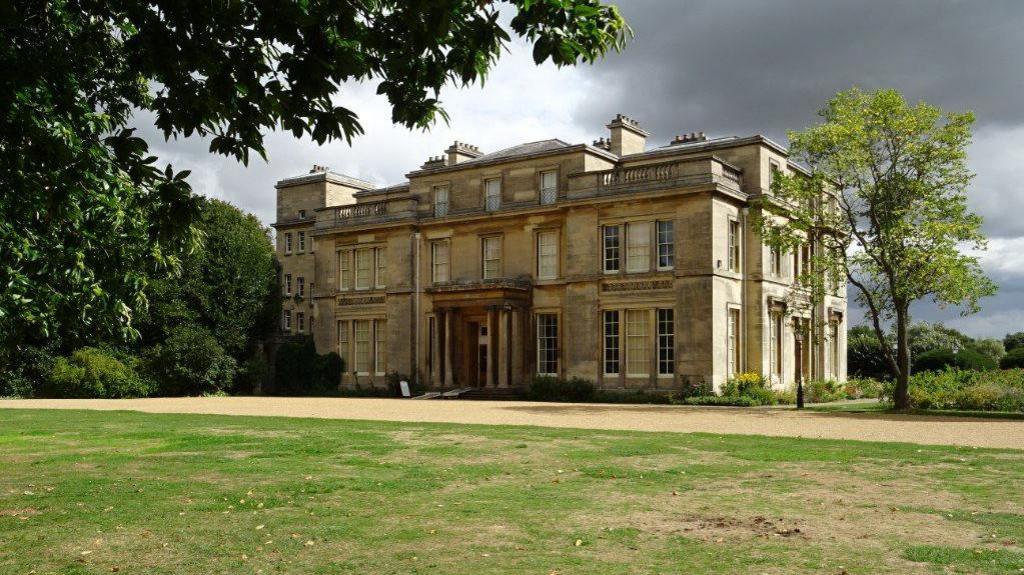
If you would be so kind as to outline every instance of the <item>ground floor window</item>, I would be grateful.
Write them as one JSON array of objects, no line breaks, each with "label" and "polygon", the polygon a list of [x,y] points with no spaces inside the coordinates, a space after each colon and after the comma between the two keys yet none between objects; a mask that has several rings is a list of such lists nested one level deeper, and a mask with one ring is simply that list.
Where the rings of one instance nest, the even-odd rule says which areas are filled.
[{"label": "ground floor window", "polygon": [[558,345],[558,318],[556,314],[546,313],[536,315],[537,325],[537,372],[542,375],[558,375],[559,350]]},{"label": "ground floor window", "polygon": [[302,312],[298,312],[296,315],[297,331],[301,333],[305,331],[305,314]]},{"label": "ground floor window", "polygon": [[282,326],[283,330],[287,331],[291,331],[291,319],[292,319],[290,310],[284,310],[283,313]]},{"label": "ground floor window", "polygon": [[781,383],[783,375],[782,360],[783,324],[783,316],[780,311],[770,312],[769,333],[769,370],[776,382]]},{"label": "ground floor window", "polygon": [[379,375],[386,374],[387,365],[386,362],[386,322],[383,320],[374,320],[374,331],[375,335],[374,356],[375,372]]},{"label": "ground floor window", "polygon": [[347,371],[351,371],[351,367],[349,350],[350,338],[349,338],[351,327],[349,321],[337,321],[338,331],[337,335],[338,343],[338,353],[342,360],[344,369]]},{"label": "ground floor window", "polygon": [[657,309],[657,333],[658,355],[658,375],[672,375],[675,373],[674,358],[674,309]]},{"label": "ground floor window", "polygon": [[617,375],[620,370],[620,336],[619,313],[617,310],[609,310],[603,312],[604,334],[604,350],[603,354],[604,372],[607,375]]},{"label": "ground floor window", "polygon": [[649,310],[626,310],[625,314],[626,324],[626,373],[628,377],[647,376],[650,372],[650,345]]},{"label": "ground floor window", "polygon": [[738,372],[740,368],[740,310],[737,308],[730,308],[728,312],[727,333],[727,346],[728,358],[727,373],[728,377],[734,377]]},{"label": "ground floor window", "polygon": [[363,375],[369,375],[371,367],[370,361],[371,357],[371,320],[357,320],[354,323],[354,367],[353,371]]}]

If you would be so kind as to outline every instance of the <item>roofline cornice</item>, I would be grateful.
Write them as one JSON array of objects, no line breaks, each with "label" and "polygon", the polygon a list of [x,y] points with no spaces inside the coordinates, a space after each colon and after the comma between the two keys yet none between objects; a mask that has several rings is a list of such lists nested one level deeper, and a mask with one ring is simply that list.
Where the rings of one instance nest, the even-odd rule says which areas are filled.
[{"label": "roofline cornice", "polygon": [[377,187],[370,182],[342,174],[331,172],[317,172],[283,179],[279,181],[275,184],[275,188],[279,189],[299,185],[321,182],[328,182],[355,188],[362,190],[369,190]]},{"label": "roofline cornice", "polygon": [[587,152],[614,162],[618,161],[619,157],[612,153],[587,144],[578,144],[565,147],[512,156],[506,156],[489,160],[476,160],[469,162],[429,169],[421,169],[412,171],[406,174],[406,178],[420,177],[437,174],[454,172],[501,164],[571,153]]}]

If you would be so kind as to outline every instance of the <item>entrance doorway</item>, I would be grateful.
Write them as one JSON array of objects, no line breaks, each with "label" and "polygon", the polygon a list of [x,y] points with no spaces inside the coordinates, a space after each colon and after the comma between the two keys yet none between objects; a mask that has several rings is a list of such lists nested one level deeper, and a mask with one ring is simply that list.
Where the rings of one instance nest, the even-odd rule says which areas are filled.
[{"label": "entrance doorway", "polygon": [[477,330],[478,335],[477,340],[477,351],[476,356],[477,360],[476,379],[475,385],[479,387],[486,386],[488,381],[487,371],[488,367],[488,355],[489,351],[488,342],[488,328],[486,324],[480,323]]}]

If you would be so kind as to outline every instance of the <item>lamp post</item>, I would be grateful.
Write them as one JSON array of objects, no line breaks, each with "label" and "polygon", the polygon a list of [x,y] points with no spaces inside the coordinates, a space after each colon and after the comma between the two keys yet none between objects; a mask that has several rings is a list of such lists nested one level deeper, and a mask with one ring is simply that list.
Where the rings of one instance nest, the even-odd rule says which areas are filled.
[{"label": "lamp post", "polygon": [[804,397],[802,379],[802,364],[803,342],[804,336],[801,324],[798,320],[794,320],[795,328],[794,332],[795,348],[795,375],[797,400],[797,409],[804,409]]}]

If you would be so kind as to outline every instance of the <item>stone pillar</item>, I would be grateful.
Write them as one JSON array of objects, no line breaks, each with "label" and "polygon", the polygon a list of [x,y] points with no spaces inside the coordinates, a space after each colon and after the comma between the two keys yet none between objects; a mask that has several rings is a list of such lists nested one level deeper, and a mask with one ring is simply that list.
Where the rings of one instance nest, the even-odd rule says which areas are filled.
[{"label": "stone pillar", "polygon": [[495,370],[495,364],[496,346],[497,340],[496,336],[497,322],[495,318],[497,311],[492,307],[487,308],[487,349],[486,366],[487,378],[486,385],[492,387],[496,385]]},{"label": "stone pillar", "polygon": [[428,336],[429,340],[428,345],[431,355],[430,361],[431,367],[430,381],[433,386],[438,386],[442,383],[441,354],[441,340],[440,336],[442,327],[440,323],[443,317],[443,312],[438,310],[435,314],[432,323],[432,328]]},{"label": "stone pillar", "polygon": [[522,340],[524,336],[523,313],[519,308],[513,308],[510,312],[512,316],[512,331],[509,343],[512,349],[511,356],[511,385],[515,386],[524,384],[524,361],[523,344]]},{"label": "stone pillar", "polygon": [[511,333],[512,329],[510,308],[503,308],[500,312],[500,316],[502,331],[500,339],[500,349],[501,355],[499,361],[499,386],[504,387],[509,387],[511,383],[511,354],[512,350],[511,343]]},{"label": "stone pillar", "polygon": [[444,313],[445,328],[444,329],[445,335],[443,344],[444,354],[444,375],[443,379],[445,387],[453,387],[454,383],[453,376],[453,358],[452,349],[454,344],[452,340],[453,333],[452,326],[452,310],[448,309]]}]

